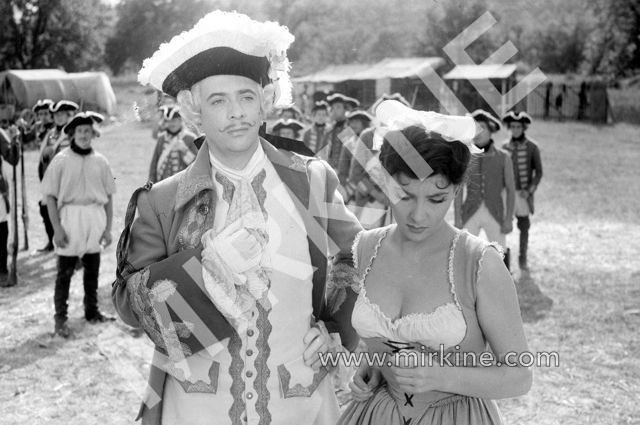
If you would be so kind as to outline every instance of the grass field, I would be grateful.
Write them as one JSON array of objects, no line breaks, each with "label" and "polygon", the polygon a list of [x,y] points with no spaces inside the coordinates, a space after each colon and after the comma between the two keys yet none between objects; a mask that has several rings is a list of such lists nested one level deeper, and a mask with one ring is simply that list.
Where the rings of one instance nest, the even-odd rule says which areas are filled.
[{"label": "grass field", "polygon": [[[621,125],[602,127],[573,123],[537,122],[529,134],[540,143],[546,173],[537,195],[537,212],[533,219],[530,253],[531,275],[516,275],[522,311],[531,351],[559,352],[560,368],[536,368],[533,389],[524,397],[499,402],[507,424],[640,424],[640,337],[640,166],[640,127]],[[55,261],[52,255],[40,256],[19,252],[20,284],[0,292],[0,424],[132,424],[144,386],[151,349],[146,338],[133,339],[120,321],[109,325],[87,325],[82,318],[81,274],[74,275],[70,300],[70,323],[75,337],[67,341],[52,337]],[[117,121],[105,129],[94,146],[108,157],[117,180],[114,217],[114,236],[122,228],[124,212],[130,193],[145,181],[153,144],[148,126],[136,121],[131,108],[141,92],[134,85],[117,87],[121,107]],[[37,208],[36,151],[26,153],[30,221],[29,240],[31,249],[44,245],[44,232]],[[110,287],[114,277],[115,257],[113,244],[102,255],[99,302],[106,313],[115,314],[110,301]],[[510,247],[517,247],[517,234],[509,236]]]}]

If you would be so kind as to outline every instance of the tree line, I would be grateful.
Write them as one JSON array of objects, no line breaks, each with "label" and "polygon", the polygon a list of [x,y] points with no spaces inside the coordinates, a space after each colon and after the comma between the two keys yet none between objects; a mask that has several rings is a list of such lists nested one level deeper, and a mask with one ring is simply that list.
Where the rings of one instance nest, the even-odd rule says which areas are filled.
[{"label": "tree line", "polygon": [[289,53],[296,75],[311,72],[335,63],[371,63],[390,56],[440,56],[448,59],[441,49],[472,22],[489,10],[499,23],[468,47],[467,51],[475,61],[481,62],[507,41],[512,41],[519,51],[512,61],[540,67],[545,73],[579,73],[603,75],[609,78],[625,77],[640,72],[640,0],[562,0],[539,0],[535,2],[523,0],[450,0],[446,1],[424,0],[235,0],[123,0],[108,2],[104,0],[4,0],[0,5],[0,66],[5,69],[62,68],[68,71],[104,69],[116,74],[138,70],[143,60],[174,35],[189,28],[205,14],[213,9],[236,10],[258,19],[275,20],[288,27],[297,38]]}]

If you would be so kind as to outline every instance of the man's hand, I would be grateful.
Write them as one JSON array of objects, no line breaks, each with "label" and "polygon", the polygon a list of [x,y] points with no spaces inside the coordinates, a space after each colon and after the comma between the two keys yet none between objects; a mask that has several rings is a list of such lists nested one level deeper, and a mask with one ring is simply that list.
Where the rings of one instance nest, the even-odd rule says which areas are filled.
[{"label": "man's hand", "polygon": [[379,369],[369,366],[366,362],[362,362],[361,364],[349,385],[353,398],[357,401],[365,401],[371,397],[374,391],[381,383],[382,379],[382,375]]},{"label": "man's hand", "polygon": [[504,221],[501,226],[501,233],[504,234],[508,234],[512,232],[513,230],[513,221],[508,219]]},{"label": "man's hand", "polygon": [[68,245],[68,238],[66,233],[64,229],[60,226],[54,233],[54,242],[57,247],[64,248]]},{"label": "man's hand", "polygon": [[112,242],[112,236],[110,230],[106,229],[103,233],[100,239],[100,244],[104,247],[105,247],[109,246]]},{"label": "man's hand", "polygon": [[318,353],[327,351],[329,347],[330,336],[323,322],[319,321],[315,326],[309,329],[303,338],[303,341],[306,346],[305,350],[303,354],[304,363],[315,371],[319,370],[321,365]]}]

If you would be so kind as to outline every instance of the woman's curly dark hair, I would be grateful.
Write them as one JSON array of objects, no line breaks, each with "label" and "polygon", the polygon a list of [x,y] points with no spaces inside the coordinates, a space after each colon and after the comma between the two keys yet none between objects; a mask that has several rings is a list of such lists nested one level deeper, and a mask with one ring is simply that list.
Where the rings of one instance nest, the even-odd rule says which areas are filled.
[{"label": "woman's curly dark hair", "polygon": [[382,165],[391,176],[403,174],[412,179],[417,179],[418,177],[396,149],[392,145],[404,144],[408,141],[433,171],[431,175],[440,175],[446,178],[450,184],[458,185],[464,181],[471,156],[469,149],[465,144],[459,141],[447,141],[439,134],[427,131],[419,126],[410,126],[400,130],[391,130],[385,134],[379,157]]}]

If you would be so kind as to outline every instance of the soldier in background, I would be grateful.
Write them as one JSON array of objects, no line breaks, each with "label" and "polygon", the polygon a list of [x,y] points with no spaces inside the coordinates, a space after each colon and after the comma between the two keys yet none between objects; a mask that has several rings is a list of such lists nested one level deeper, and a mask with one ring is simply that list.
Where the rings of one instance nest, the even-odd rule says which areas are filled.
[{"label": "soldier in background", "polygon": [[[506,266],[510,270],[510,252],[506,243],[506,235],[513,230],[513,219],[515,196],[515,189],[512,163],[509,153],[496,146],[492,135],[501,129],[500,121],[485,110],[477,110],[470,114],[482,130],[474,139],[474,144],[482,153],[474,153],[468,169],[468,178],[457,193],[455,201],[455,225],[459,228],[465,228],[476,237],[483,229],[489,242],[497,242],[505,251],[504,261]],[[503,199],[503,193],[506,194],[506,203]]]},{"label": "soldier in background", "polygon": [[331,127],[328,123],[329,121],[329,104],[325,101],[319,101],[314,103],[311,112],[311,117],[313,122],[312,126],[305,131],[302,136],[302,139],[305,144],[312,152],[316,153],[321,150],[327,145]]},{"label": "soldier in background", "polygon": [[195,159],[198,149],[195,144],[196,135],[191,132],[184,126],[178,105],[166,105],[160,108],[163,116],[164,124],[164,130],[158,134],[158,138],[150,164],[149,177],[150,182],[155,183],[171,176],[186,168]]},{"label": "soldier in background", "polygon": [[525,112],[515,113],[511,111],[502,118],[511,133],[511,140],[502,147],[511,154],[515,181],[515,186],[517,193],[515,199],[515,214],[520,235],[519,244],[519,265],[521,270],[528,270],[527,258],[530,223],[530,217],[534,212],[534,194],[537,189],[543,175],[540,151],[536,143],[524,134],[532,121],[531,117]]},{"label": "soldier in background", "polygon": [[17,164],[20,158],[18,146],[18,140],[19,134],[17,128],[7,123],[3,122],[0,129],[0,287],[5,287],[9,285],[8,278],[7,258],[8,254],[7,246],[9,229],[8,222],[10,209],[9,192],[9,180],[4,177],[4,171],[3,166],[4,160],[14,167]]},{"label": "soldier in background", "polygon": [[273,134],[283,137],[296,140],[300,140],[300,133],[304,128],[304,124],[296,119],[279,119],[275,124],[272,129]]},{"label": "soldier in background", "polygon": [[36,114],[36,136],[38,145],[40,146],[47,134],[54,126],[53,116],[50,109],[54,106],[54,102],[50,99],[41,99],[32,107],[32,111]]},{"label": "soldier in background", "polygon": [[[79,108],[77,104],[71,101],[66,100],[62,100],[54,104],[51,104],[49,110],[53,117],[54,121],[54,126],[48,131],[41,144],[40,149],[40,154],[38,166],[38,176],[40,181],[42,181],[45,173],[54,156],[64,147],[69,146],[69,141],[63,129],[73,115]],[[55,249],[53,243],[54,231],[46,205],[46,200],[42,199],[39,203],[40,216],[42,216],[48,240],[47,244],[42,248],[38,249],[37,252],[51,252]]]}]

